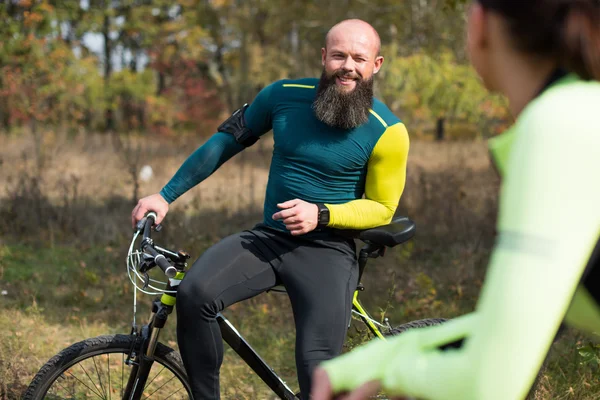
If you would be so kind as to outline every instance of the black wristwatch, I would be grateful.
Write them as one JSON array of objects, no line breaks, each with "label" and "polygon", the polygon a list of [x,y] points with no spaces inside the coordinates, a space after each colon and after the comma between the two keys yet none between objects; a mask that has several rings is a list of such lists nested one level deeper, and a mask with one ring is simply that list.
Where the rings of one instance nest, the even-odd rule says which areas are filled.
[{"label": "black wristwatch", "polygon": [[330,212],[328,208],[322,203],[316,203],[316,204],[318,208],[318,223],[317,227],[322,228],[322,227],[326,227],[329,223],[330,219]]}]

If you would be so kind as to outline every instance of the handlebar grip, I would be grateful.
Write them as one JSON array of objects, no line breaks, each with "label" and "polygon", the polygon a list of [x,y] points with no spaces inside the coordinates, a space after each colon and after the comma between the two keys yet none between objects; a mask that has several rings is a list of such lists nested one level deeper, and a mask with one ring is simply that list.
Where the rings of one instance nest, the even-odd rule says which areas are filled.
[{"label": "handlebar grip", "polygon": [[155,257],[154,261],[158,265],[168,278],[174,278],[177,272],[176,268],[171,265],[163,254],[159,254]]},{"label": "handlebar grip", "polygon": [[143,228],[143,238],[150,238],[151,236],[151,230],[157,216],[155,212],[149,212],[143,219],[144,223]]},{"label": "handlebar grip", "polygon": [[144,251],[153,257],[156,265],[158,265],[168,278],[172,278],[176,275],[177,269],[171,265],[164,255],[159,253],[150,245],[144,247]]},{"label": "handlebar grip", "polygon": [[151,237],[151,231],[157,217],[157,213],[150,211],[143,219],[138,222],[137,229],[143,229],[143,242],[142,240],[143,251],[151,255],[154,259],[155,264],[158,265],[168,278],[173,278],[177,273],[177,269],[171,265],[165,256],[156,251],[153,247]]}]

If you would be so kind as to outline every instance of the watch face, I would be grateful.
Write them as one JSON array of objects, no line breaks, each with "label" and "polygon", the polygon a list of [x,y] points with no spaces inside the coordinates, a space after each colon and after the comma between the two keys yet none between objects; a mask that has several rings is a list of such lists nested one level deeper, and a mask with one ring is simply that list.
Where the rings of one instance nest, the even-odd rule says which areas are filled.
[{"label": "watch face", "polygon": [[326,225],[329,223],[329,219],[330,215],[329,210],[326,206],[320,206],[319,208],[318,223],[322,225]]}]

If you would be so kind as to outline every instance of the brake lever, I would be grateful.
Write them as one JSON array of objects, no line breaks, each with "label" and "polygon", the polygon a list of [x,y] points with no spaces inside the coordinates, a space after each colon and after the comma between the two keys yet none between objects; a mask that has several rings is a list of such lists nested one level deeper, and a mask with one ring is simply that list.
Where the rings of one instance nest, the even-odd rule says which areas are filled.
[{"label": "brake lever", "polygon": [[143,217],[142,219],[137,222],[135,229],[136,232],[142,231],[144,227],[147,219],[147,217]]},{"label": "brake lever", "polygon": [[[144,217],[138,221],[135,227],[135,231],[141,231],[143,230],[148,217],[148,215],[154,215],[154,218],[156,218],[156,214],[155,212],[151,212],[146,216]],[[160,232],[161,228],[162,230],[162,225],[160,224],[155,224],[153,227],[156,232]]]},{"label": "brake lever", "polygon": [[148,288],[150,279],[149,276],[150,275],[146,272],[144,272],[144,282],[143,289],[144,289]]},{"label": "brake lever", "polygon": [[139,272],[143,273],[147,275],[147,271],[154,267],[154,260],[152,256],[146,253],[143,253],[142,257],[142,261],[140,264],[139,268]]}]

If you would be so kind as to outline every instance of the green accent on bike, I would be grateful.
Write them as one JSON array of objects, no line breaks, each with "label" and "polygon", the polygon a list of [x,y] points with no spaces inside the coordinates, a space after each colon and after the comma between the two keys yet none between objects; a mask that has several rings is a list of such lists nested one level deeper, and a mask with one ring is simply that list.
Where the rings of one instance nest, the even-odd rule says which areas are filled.
[{"label": "green accent on bike", "polygon": [[161,297],[161,302],[166,305],[169,306],[174,306],[176,302],[176,297],[166,293],[164,293]]},{"label": "green accent on bike", "polygon": [[[353,301],[353,305],[359,313],[363,315],[368,317],[368,314],[364,309],[360,303],[358,299],[358,290],[354,292]],[[372,330],[378,337],[385,340],[385,336],[381,333],[377,326],[368,318],[364,318],[364,321]]]}]

